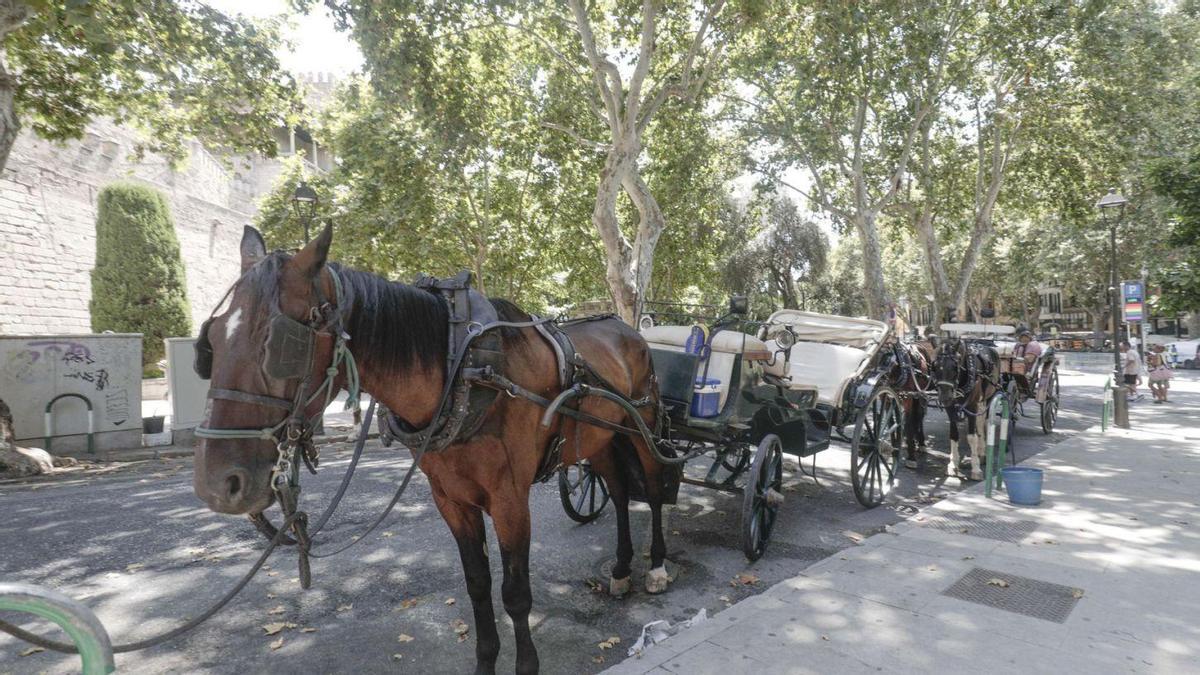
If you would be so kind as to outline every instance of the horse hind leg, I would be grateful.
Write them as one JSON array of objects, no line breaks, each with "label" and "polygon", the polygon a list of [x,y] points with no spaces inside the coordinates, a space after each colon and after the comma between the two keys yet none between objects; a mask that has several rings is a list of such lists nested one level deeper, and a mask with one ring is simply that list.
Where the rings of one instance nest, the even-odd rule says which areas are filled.
[{"label": "horse hind leg", "polygon": [[609,594],[614,597],[622,597],[631,591],[631,564],[634,552],[632,541],[629,514],[629,495],[624,473],[614,464],[612,452],[602,452],[589,458],[593,469],[604,480],[616,514],[617,526],[617,538],[616,557],[609,581]]},{"label": "horse hind leg", "polygon": [[640,461],[640,467],[645,477],[646,499],[651,511],[651,524],[650,567],[645,576],[645,590],[652,595],[665,592],[669,588],[670,577],[665,567],[666,546],[663,530],[663,496],[662,491],[664,466],[656,460],[643,439],[619,436],[614,440],[618,444],[627,444],[625,450],[633,449],[636,454],[627,452],[621,454],[630,461]]},{"label": "horse hind leg", "polygon": [[909,399],[904,401],[905,425],[905,439],[906,451],[904,463],[907,468],[914,469],[918,468],[916,449],[916,426],[917,422],[916,417],[916,411],[917,405],[913,400]]}]

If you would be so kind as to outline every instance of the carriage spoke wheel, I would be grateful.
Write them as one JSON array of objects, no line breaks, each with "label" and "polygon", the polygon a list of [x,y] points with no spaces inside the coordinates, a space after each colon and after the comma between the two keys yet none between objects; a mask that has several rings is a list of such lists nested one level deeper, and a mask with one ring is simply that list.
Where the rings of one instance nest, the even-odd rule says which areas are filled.
[{"label": "carriage spoke wheel", "polygon": [[565,512],[573,520],[582,524],[591,522],[598,518],[609,501],[609,495],[603,479],[590,468],[590,464],[585,460],[573,465],[561,468],[558,475],[560,499]]},{"label": "carriage spoke wheel", "polygon": [[864,507],[872,508],[881,504],[895,482],[900,458],[900,448],[903,442],[903,415],[896,393],[890,387],[879,387],[872,394],[867,404],[860,412],[856,422],[851,444],[852,457],[851,476],[855,496]]},{"label": "carriage spoke wheel", "polygon": [[760,443],[755,454],[744,490],[742,544],[744,553],[749,561],[754,561],[762,556],[768,543],[779,506],[782,502],[782,444],[778,435],[768,434]]},{"label": "carriage spoke wheel", "polygon": [[1047,434],[1052,432],[1056,423],[1059,409],[1059,380],[1057,371],[1055,369],[1051,373],[1046,389],[1046,398],[1041,405],[1041,424],[1043,432]]}]

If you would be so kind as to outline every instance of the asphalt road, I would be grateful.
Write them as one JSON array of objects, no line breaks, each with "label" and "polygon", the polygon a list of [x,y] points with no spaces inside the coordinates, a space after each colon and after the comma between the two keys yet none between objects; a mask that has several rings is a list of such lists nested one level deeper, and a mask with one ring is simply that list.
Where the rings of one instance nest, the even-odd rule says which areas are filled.
[{"label": "asphalt road", "polygon": [[[921,473],[906,471],[885,505],[868,512],[855,501],[848,477],[849,450],[840,443],[816,456],[817,482],[797,471],[794,459],[786,462],[785,497],[769,549],[759,562],[748,564],[739,547],[741,497],[684,485],[667,521],[670,571],[677,577],[668,593],[652,597],[640,591],[649,512],[634,514],[635,593],[619,600],[591,590],[596,580],[605,585],[615,545],[615,523],[610,509],[594,524],[577,525],[563,514],[554,482],[533,488],[533,631],[545,673],[594,673],[618,661],[646,623],[655,619],[683,620],[706,608],[710,616],[743,597],[755,594],[960,488],[960,480],[943,478],[948,427],[943,414],[932,410],[926,426],[935,448]],[[452,622],[473,623],[455,546],[431,501],[427,484],[419,472],[391,519],[367,540],[339,557],[313,562],[314,587],[306,592],[299,589],[294,558],[284,549],[232,605],[196,631],[168,645],[118,657],[118,668],[126,673],[357,672],[471,672],[474,662],[474,636],[460,642]],[[0,579],[47,585],[85,602],[97,612],[118,644],[158,633],[203,610],[244,572],[263,544],[246,520],[210,513],[192,493],[190,460],[178,459],[131,464],[28,484],[0,483]],[[320,538],[328,543],[343,541],[368,523],[386,503],[409,461],[408,454],[370,446],[341,509]],[[1018,458],[1033,454],[1098,420],[1101,377],[1063,374],[1059,431],[1045,436],[1034,419],[1020,421],[1015,440]],[[79,660],[52,653],[21,654],[27,647],[0,633],[0,673],[74,672]],[[330,453],[318,477],[305,476],[305,499],[310,511],[319,511],[338,483],[349,455],[346,447]],[[512,672],[514,653],[511,629],[499,597],[499,570],[493,565],[502,643],[499,672]],[[277,635],[266,635],[263,624],[287,624]],[[622,640],[614,649],[601,649],[598,644],[613,636]],[[490,532],[493,561],[500,559]],[[45,632],[50,624],[29,622]]]}]

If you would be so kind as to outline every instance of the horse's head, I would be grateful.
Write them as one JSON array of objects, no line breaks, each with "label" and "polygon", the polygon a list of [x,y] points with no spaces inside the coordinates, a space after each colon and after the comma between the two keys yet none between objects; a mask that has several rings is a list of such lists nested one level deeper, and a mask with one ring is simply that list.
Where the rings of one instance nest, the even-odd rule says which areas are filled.
[{"label": "horse's head", "polygon": [[277,251],[268,255],[261,233],[247,226],[241,244],[242,276],[232,288],[223,311],[204,323],[197,346],[197,372],[210,380],[209,405],[197,435],[194,466],[194,491],[212,510],[228,514],[260,513],[273,502],[272,477],[284,439],[296,440],[311,433],[310,421],[324,407],[324,396],[311,396],[326,380],[326,372],[334,358],[335,335],[341,323],[333,318],[337,311],[337,283],[324,265],[333,234],[329,227],[294,256]]},{"label": "horse's head", "polygon": [[939,402],[944,408],[956,404],[958,398],[960,381],[964,368],[965,348],[961,340],[953,338],[945,340],[939,345],[933,363],[933,376],[937,385]]}]

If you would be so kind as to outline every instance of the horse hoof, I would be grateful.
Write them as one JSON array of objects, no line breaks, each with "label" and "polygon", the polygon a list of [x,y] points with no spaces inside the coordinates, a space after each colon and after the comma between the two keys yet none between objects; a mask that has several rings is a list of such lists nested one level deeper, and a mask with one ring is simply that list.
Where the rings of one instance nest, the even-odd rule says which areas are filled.
[{"label": "horse hoof", "polygon": [[665,566],[652,569],[646,574],[645,587],[647,593],[654,594],[659,594],[665,592],[668,588],[670,579],[667,570],[666,572]]},{"label": "horse hoof", "polygon": [[612,597],[621,598],[630,592],[631,588],[631,577],[629,576],[622,579],[618,579],[614,577],[610,577],[609,593]]},{"label": "horse hoof", "polygon": [[913,459],[905,459],[904,464],[905,468],[912,469],[914,470],[918,468],[918,461]]}]

